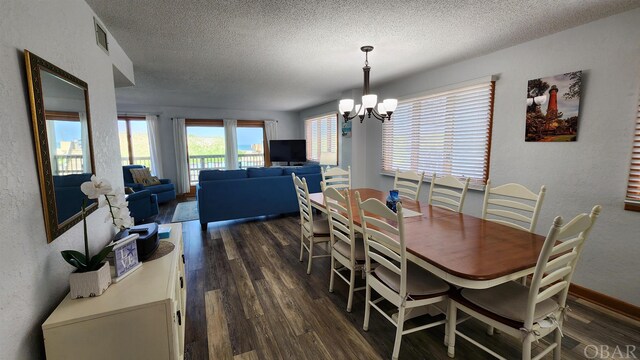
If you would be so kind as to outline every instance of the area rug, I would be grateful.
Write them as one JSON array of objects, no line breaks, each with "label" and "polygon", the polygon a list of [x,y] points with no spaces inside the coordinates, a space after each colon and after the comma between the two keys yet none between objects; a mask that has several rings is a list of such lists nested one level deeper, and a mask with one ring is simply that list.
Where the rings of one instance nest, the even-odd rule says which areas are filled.
[{"label": "area rug", "polygon": [[199,217],[197,205],[197,201],[186,202],[178,203],[173,215],[172,220],[173,223],[190,221],[199,219]]}]

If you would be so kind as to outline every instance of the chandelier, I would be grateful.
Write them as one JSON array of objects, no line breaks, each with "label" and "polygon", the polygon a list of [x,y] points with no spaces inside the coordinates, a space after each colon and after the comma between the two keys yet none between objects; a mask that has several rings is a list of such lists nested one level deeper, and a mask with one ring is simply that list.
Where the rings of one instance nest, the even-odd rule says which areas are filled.
[{"label": "chandelier", "polygon": [[[349,121],[357,117],[361,118],[360,119],[361,124],[366,117],[370,118],[373,117],[383,122],[390,119],[397,106],[397,99],[385,99],[382,103],[378,103],[377,95],[373,94],[369,94],[369,89],[370,67],[368,64],[368,53],[373,50],[373,46],[363,46],[359,49],[365,53],[365,66],[363,67],[364,77],[364,83],[362,100],[361,104],[356,104],[354,108],[354,99],[342,99],[339,103],[339,110],[345,121]],[[352,112],[355,114],[351,117],[349,116]]]}]

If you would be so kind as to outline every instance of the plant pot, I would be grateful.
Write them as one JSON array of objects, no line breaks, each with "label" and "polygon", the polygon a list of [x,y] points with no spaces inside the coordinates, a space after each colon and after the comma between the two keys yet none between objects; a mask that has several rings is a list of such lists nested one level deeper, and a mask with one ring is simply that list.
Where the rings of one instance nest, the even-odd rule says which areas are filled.
[{"label": "plant pot", "polygon": [[69,283],[70,281],[70,295],[72,299],[100,296],[108,288],[111,283],[111,274],[109,264],[105,261],[99,270],[81,273],[75,272],[70,274]]}]

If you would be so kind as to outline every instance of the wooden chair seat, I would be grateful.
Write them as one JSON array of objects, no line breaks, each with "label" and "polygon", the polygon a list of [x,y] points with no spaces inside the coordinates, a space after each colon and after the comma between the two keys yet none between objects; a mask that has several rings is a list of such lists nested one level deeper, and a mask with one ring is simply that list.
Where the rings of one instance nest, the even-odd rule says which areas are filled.
[{"label": "wooden chair seat", "polygon": [[[450,288],[449,284],[434,275],[414,264],[408,262],[407,269],[407,294],[412,297],[436,296],[446,294]],[[400,292],[400,276],[387,268],[379,265],[373,272],[376,277],[396,292]]]},{"label": "wooden chair seat", "polygon": [[[512,281],[487,289],[482,290],[468,289],[461,290],[461,296],[470,303],[502,317],[518,322],[521,324],[524,322],[528,303],[529,288],[517,282]],[[533,320],[534,322],[538,322],[559,309],[559,304],[552,297],[541,302],[536,305]]]},{"label": "wooden chair seat", "polygon": [[312,232],[314,236],[329,236],[330,231],[329,226],[328,220],[326,219],[322,219],[318,220],[314,220],[312,229],[310,229],[308,222],[304,225],[307,230],[307,231]]},{"label": "wooden chair seat", "polygon": [[[354,257],[357,262],[365,262],[365,255],[364,242],[362,237],[355,237],[355,253]],[[350,259],[351,253],[350,245],[343,241],[339,241],[334,244],[333,248],[342,255]]]}]

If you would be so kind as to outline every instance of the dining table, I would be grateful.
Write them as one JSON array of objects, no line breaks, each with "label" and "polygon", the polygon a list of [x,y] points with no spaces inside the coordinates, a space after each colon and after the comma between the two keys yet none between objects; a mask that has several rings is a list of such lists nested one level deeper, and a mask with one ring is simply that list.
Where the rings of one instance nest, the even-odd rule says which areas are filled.
[{"label": "dining table", "polygon": [[[427,203],[403,198],[401,202],[404,214],[403,220],[407,259],[453,285],[474,289],[485,289],[518,279],[533,273],[546,237],[466,214],[431,205]],[[362,233],[362,226],[356,199],[357,192],[363,201],[371,198],[386,202],[387,192],[368,188],[345,190],[351,198],[352,213],[356,231]],[[310,198],[313,207],[319,211],[326,213],[325,200],[322,193],[311,193]]]}]

